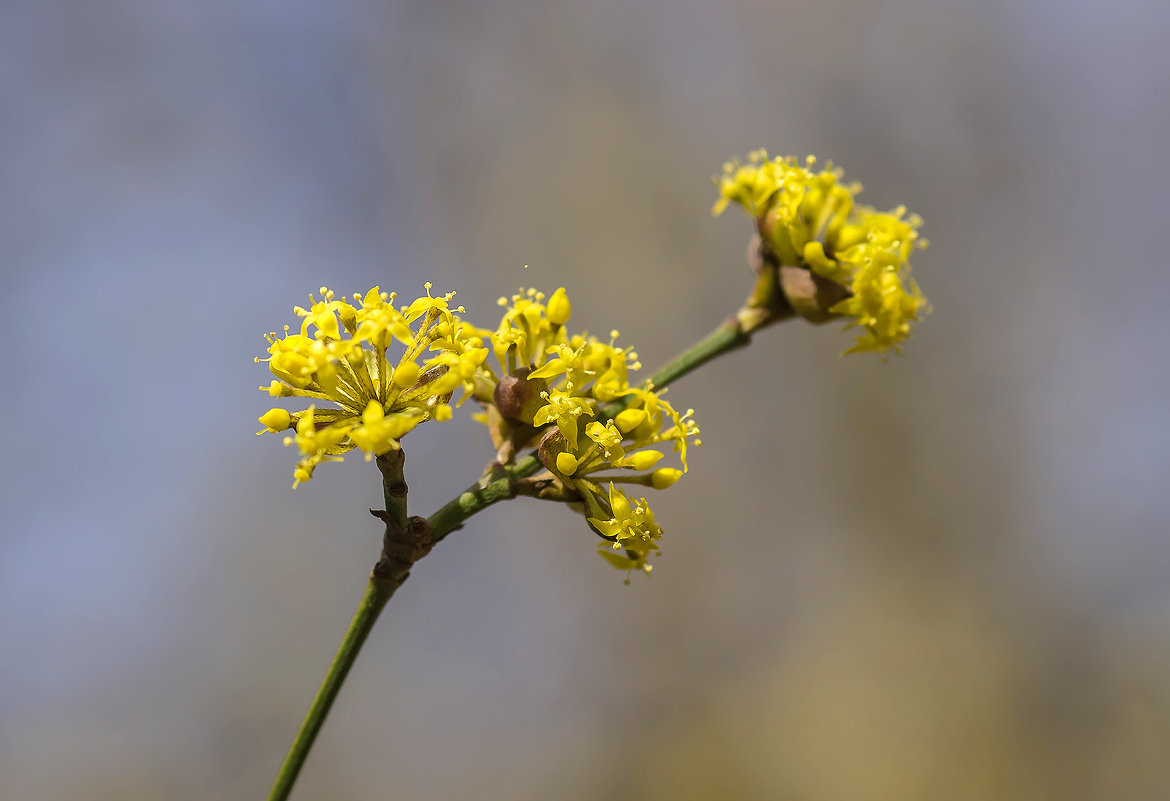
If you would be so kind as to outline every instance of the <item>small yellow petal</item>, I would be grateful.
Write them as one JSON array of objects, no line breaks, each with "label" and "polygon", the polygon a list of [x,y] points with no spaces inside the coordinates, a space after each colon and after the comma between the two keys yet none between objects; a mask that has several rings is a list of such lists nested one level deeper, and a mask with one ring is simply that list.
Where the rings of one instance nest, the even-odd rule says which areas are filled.
[{"label": "small yellow petal", "polygon": [[610,486],[610,502],[612,511],[615,519],[622,520],[629,517],[631,513],[631,507],[629,502],[623,493],[615,489],[614,485],[611,481]]}]

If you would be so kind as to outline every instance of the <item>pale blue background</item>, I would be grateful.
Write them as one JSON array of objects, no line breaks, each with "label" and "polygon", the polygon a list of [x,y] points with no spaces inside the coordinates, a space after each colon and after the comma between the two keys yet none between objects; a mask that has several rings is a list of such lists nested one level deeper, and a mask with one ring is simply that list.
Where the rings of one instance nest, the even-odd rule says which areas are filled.
[{"label": "pale blue background", "polygon": [[[1163,2],[654,2],[528,3],[6,2],[0,5],[0,260],[4,281],[5,402],[0,444],[0,797],[7,799],[261,798],[350,615],[377,547],[378,473],[359,460],[323,468],[309,485],[290,493],[292,453],[253,433],[266,404],[262,338],[323,282],[345,293],[377,284],[409,295],[430,279],[491,325],[497,297],[523,284],[569,288],[579,325],[620,331],[653,366],[720,321],[747,292],[744,219],[710,219],[711,177],[726,157],[754,148],[831,157],[866,184],[868,202],[920,211],[933,246],[915,264],[935,309],[901,359],[836,358],[849,340],[832,327],[784,326],[671,390],[676,404],[695,407],[706,441],[685,484],[655,502],[668,533],[656,576],[624,588],[571,513],[525,501],[493,508],[435,551],[388,610],[308,765],[297,799],[442,798],[1152,799],[1170,796],[1170,450],[1166,232],[1170,8]],[[408,437],[412,508],[426,514],[474,477],[491,452],[481,430],[464,418]]]}]

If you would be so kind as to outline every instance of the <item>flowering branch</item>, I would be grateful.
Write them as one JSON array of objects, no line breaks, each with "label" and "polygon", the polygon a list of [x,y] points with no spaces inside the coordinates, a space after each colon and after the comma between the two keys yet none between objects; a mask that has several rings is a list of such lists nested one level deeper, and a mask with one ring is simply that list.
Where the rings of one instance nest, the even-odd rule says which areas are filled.
[{"label": "flowering branch", "polygon": [[[349,627],[280,770],[268,801],[284,801],[288,796],[303,764],[348,673],[387,602],[409,574],[410,565],[425,556],[431,546],[462,526],[463,522],[497,502],[523,496],[562,500],[571,500],[562,493],[557,498],[551,482],[528,480],[544,467],[534,453],[505,469],[497,466],[426,519],[406,517],[407,485],[403,479],[404,453],[400,449],[377,460],[383,478],[386,512],[373,513],[387,525],[382,557],[375,567]],[[662,367],[649,380],[657,387],[664,387],[718,356],[749,344],[751,337],[733,317]],[[410,531],[411,538],[402,540],[397,532]]]},{"label": "flowering branch", "polygon": [[[574,505],[601,543],[601,556],[621,570],[649,572],[663,532],[646,499],[627,495],[626,487],[666,489],[686,473],[688,445],[701,445],[691,409],[680,414],[663,396],[668,385],[721,355],[748,345],[757,330],[797,316],[816,324],[843,317],[861,331],[851,352],[899,350],[927,303],[909,275],[909,254],[926,243],[917,240],[918,218],[900,207],[888,213],[853,205],[859,185],[840,183],[841,173],[831,166],[815,173],[811,156],[801,168],[793,158],[770,160],[759,150],[744,163],[725,164],[715,214],[734,201],[746,210],[756,227],[748,258],[757,280],[739,311],[643,382],[630,383],[628,372],[642,367],[634,350],[592,336],[565,331],[572,309],[563,287],[547,299],[533,288],[499,301],[506,309],[497,330],[478,329],[461,318],[465,308],[449,306],[454,293],[435,298],[428,294],[401,308],[377,287],[351,301],[324,288],[309,309],[295,308],[302,321],[300,333],[269,334],[269,366],[276,379],[265,389],[274,397],[306,397],[315,402],[303,411],[270,410],[259,418],[267,432],[294,431],[283,439],[303,454],[294,471],[294,486],[312,478],[316,467],[357,448],[376,461],[383,478],[384,510],[371,510],[385,525],[382,550],[348,630],[277,777],[269,801],[286,799],[332,704],[378,616],[418,560],[472,516],[498,502],[522,496]],[[454,395],[478,403],[497,455],[479,479],[428,518],[408,516],[402,437],[424,422],[450,420]],[[668,443],[677,455],[682,469],[657,466]],[[403,352],[390,359],[389,347],[398,342]],[[486,362],[493,351],[499,371]],[[317,409],[319,399],[337,407]]]}]

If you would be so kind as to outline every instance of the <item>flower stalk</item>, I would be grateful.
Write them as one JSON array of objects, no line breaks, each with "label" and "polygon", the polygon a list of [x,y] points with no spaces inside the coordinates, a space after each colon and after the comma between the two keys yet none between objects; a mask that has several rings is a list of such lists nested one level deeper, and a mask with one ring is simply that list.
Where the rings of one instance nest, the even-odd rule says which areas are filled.
[{"label": "flower stalk", "polygon": [[338,694],[364,643],[386,603],[400,585],[371,576],[360,602],[329,668],[282,764],[270,793],[268,801],[285,801],[289,796],[313,744]]},{"label": "flower stalk", "polygon": [[430,551],[432,544],[425,519],[407,517],[407,486],[404,476],[405,455],[400,447],[377,458],[377,464],[382,473],[386,510],[370,510],[373,515],[386,523],[381,556],[373,568],[364,593],[324,679],[282,765],[269,797],[270,801],[282,801],[287,798],[337,696],[366,639],[388,601],[409,576],[410,568]]}]

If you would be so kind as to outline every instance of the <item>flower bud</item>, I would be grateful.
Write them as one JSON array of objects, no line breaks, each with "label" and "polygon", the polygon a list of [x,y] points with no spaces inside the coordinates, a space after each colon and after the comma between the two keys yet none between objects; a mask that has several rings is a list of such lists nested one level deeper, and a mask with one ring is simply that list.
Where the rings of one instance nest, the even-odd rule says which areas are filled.
[{"label": "flower bud", "polygon": [[682,470],[671,468],[661,468],[656,470],[650,475],[651,485],[656,489],[664,489],[676,483],[682,475]]},{"label": "flower bud", "polygon": [[567,322],[571,314],[571,305],[569,301],[564,286],[556,290],[549,300],[547,306],[547,315],[549,322],[555,325],[562,325]]},{"label": "flower bud", "polygon": [[627,409],[622,411],[614,418],[614,422],[618,429],[623,434],[628,434],[646,421],[648,417],[647,412],[643,409]]},{"label": "flower bud", "polygon": [[294,388],[277,380],[271,380],[269,387],[260,387],[260,391],[267,391],[270,396],[277,397],[291,397],[296,394]]},{"label": "flower bud", "polygon": [[629,467],[636,471],[641,472],[649,469],[662,459],[664,455],[662,452],[655,450],[644,450],[633,453],[621,460],[620,465],[625,467]]},{"label": "flower bud", "polygon": [[284,431],[291,427],[291,415],[287,410],[279,408],[273,408],[258,418],[259,422],[265,426],[268,431],[275,432]]},{"label": "flower bud", "polygon": [[414,362],[405,362],[397,367],[393,372],[392,381],[395,387],[402,389],[406,389],[412,386],[418,379],[420,372],[420,368],[418,364]]},{"label": "flower bud", "polygon": [[357,309],[348,303],[342,303],[338,311],[341,324],[348,333],[353,334],[357,328]]}]

